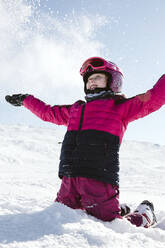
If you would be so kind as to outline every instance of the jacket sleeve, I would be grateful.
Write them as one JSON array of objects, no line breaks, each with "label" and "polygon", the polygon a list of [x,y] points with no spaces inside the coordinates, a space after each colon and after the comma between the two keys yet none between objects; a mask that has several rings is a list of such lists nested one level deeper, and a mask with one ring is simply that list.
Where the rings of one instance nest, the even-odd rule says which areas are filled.
[{"label": "jacket sleeve", "polygon": [[70,109],[72,105],[59,105],[51,106],[46,104],[40,100],[31,95],[27,96],[23,102],[24,107],[25,107],[30,110],[30,111],[41,119],[45,121],[51,122],[56,124],[59,125],[63,125],[67,126],[68,124]]},{"label": "jacket sleeve", "polygon": [[165,104],[165,73],[157,82],[152,89],[148,90],[146,93],[138,95],[134,97],[127,100],[123,105],[125,105],[124,108],[124,114],[123,118],[126,122],[130,122],[140,118],[144,117],[157,110],[163,105]]}]

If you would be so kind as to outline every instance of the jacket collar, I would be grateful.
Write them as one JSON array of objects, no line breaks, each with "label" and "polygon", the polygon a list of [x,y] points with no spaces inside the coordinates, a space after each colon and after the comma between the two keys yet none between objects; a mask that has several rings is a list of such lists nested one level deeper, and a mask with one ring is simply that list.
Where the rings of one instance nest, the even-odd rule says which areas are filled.
[{"label": "jacket collar", "polygon": [[85,100],[88,102],[95,100],[100,99],[110,98],[114,96],[116,94],[111,90],[107,90],[109,91],[102,90],[104,91],[100,91],[99,93],[94,93],[92,94],[90,93],[85,96]]}]

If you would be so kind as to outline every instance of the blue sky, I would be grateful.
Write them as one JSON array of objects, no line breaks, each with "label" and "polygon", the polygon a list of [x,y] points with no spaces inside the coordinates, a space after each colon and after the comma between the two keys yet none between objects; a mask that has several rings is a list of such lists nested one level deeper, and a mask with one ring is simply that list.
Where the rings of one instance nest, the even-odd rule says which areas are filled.
[{"label": "blue sky", "polygon": [[[93,56],[101,56],[115,62],[122,70],[125,77],[124,81],[123,92],[129,97],[141,93],[151,88],[158,79],[164,72],[165,48],[164,50],[165,38],[164,28],[165,18],[165,0],[104,0],[100,1],[86,0],[67,0],[15,1],[9,0],[0,2],[0,29],[1,33],[0,48],[1,55],[0,64],[3,69],[0,76],[1,84],[1,89],[0,93],[1,101],[1,124],[22,124],[49,127],[55,127],[39,120],[26,110],[22,108],[15,108],[7,104],[4,100],[4,95],[23,92],[33,94],[44,101],[53,105],[58,104],[72,103],[76,100],[84,97],[82,80],[79,74],[79,69],[83,61],[87,58]],[[124,139],[140,140],[148,141],[156,143],[165,144],[164,137],[165,109],[163,106],[162,109],[145,118],[130,124]]]}]

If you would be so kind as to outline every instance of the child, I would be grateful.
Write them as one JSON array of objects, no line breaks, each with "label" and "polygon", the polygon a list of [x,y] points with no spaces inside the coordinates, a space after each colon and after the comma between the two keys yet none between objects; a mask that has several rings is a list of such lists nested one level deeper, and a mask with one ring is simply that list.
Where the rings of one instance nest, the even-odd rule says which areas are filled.
[{"label": "child", "polygon": [[165,102],[165,74],[161,77],[152,89],[143,94],[127,99],[121,93],[123,76],[119,68],[113,63],[105,60],[99,57],[93,57],[86,60],[80,69],[80,73],[83,78],[86,103],[83,101],[78,101],[72,105],[56,105],[52,107],[48,105],[31,95],[18,94],[10,96],[6,96],[6,100],[14,106],[19,106],[23,105],[44,121],[48,121],[58,125],[63,125],[67,126],[67,131],[65,135],[61,150],[59,170],[59,176],[62,180],[61,186],[57,196],[56,201],[64,204],[74,209],[83,209],[89,214],[98,218],[104,221],[111,221],[116,218],[121,218],[125,213],[127,218],[133,225],[140,226],[149,227],[155,223],[156,219],[154,213],[154,208],[152,203],[146,200],[141,203],[133,213],[129,213],[129,208],[127,207],[121,209],[119,203],[119,149],[125,131],[129,122],[145,116],[159,109]]}]

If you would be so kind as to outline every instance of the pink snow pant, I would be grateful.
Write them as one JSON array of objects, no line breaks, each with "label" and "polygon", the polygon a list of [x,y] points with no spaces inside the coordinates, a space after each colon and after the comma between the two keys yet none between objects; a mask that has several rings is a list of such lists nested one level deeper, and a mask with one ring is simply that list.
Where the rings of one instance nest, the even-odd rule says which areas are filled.
[{"label": "pink snow pant", "polygon": [[[74,209],[80,209],[84,210],[89,214],[95,217],[104,221],[111,221],[117,218],[122,218],[120,214],[119,195],[119,190],[117,186],[113,186],[110,184],[98,181],[94,179],[79,177],[71,178],[63,177],[61,186],[55,201],[62,203],[67,206]],[[142,216],[138,215],[130,214],[128,219],[133,225],[140,226],[142,223]]]},{"label": "pink snow pant", "polygon": [[86,210],[87,213],[95,217],[104,221],[110,221],[116,218],[121,218],[120,214],[119,197],[119,191],[117,186],[113,186],[110,184],[100,182],[94,179],[79,177],[71,178],[63,177],[61,187],[57,195],[56,201],[60,202],[74,209],[81,209]]}]

